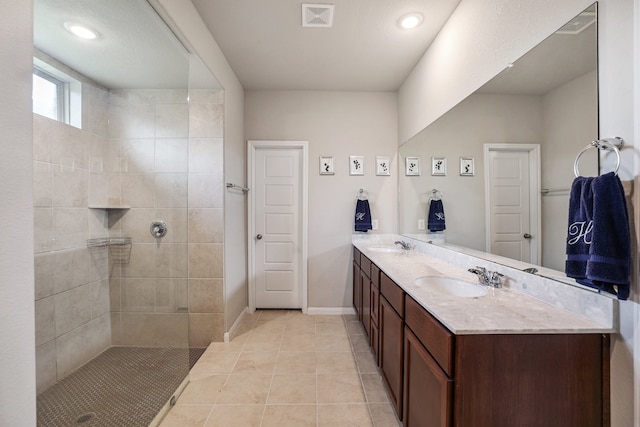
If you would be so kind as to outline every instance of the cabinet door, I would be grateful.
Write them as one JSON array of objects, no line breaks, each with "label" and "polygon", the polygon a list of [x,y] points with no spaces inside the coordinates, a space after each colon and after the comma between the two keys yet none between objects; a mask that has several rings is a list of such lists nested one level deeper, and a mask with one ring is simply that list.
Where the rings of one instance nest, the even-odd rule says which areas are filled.
[{"label": "cabinet door", "polygon": [[380,364],[381,370],[391,396],[392,403],[400,420],[402,420],[402,398],[403,376],[403,335],[404,329],[403,320],[384,297],[380,297],[380,317],[379,334],[380,356]]},{"label": "cabinet door", "polygon": [[365,333],[368,339],[370,337],[370,333],[371,301],[371,283],[369,278],[362,272],[362,291],[361,289],[362,297],[362,316],[361,321],[364,328]]},{"label": "cabinet door", "polygon": [[405,354],[404,396],[404,418],[403,423],[404,427],[449,427],[451,423],[452,399],[453,381],[448,377],[415,336],[409,329],[405,327]]},{"label": "cabinet door", "polygon": [[372,282],[371,291],[371,305],[370,309],[371,313],[371,321],[377,326],[379,326],[379,309],[380,293],[378,288]]},{"label": "cabinet door", "polygon": [[353,305],[355,309],[359,319],[361,319],[362,299],[362,283],[361,272],[359,266],[354,263],[353,268]]}]

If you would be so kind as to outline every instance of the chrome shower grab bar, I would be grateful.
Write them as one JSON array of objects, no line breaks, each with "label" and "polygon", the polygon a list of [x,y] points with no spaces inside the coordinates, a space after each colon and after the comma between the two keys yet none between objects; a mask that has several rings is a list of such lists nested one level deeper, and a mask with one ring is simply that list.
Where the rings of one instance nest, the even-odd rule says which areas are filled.
[{"label": "chrome shower grab bar", "polygon": [[593,141],[589,144],[583,148],[577,156],[574,162],[574,174],[576,177],[580,176],[578,165],[581,157],[585,152],[592,148],[596,148],[602,150],[612,150],[616,155],[616,165],[614,173],[617,175],[620,166],[621,160],[619,149],[624,146],[624,140],[620,137],[616,137],[614,138],[607,138]]}]

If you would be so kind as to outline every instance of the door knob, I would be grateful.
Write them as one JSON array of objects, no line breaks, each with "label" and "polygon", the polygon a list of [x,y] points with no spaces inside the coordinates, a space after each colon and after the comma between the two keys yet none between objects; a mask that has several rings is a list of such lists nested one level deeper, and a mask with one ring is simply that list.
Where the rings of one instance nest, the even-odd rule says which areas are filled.
[{"label": "door knob", "polygon": [[531,239],[532,237],[532,235],[528,233],[526,233],[522,236],[526,239]]},{"label": "door knob", "polygon": [[264,237],[260,234],[258,234],[256,237],[257,240],[260,240]]}]

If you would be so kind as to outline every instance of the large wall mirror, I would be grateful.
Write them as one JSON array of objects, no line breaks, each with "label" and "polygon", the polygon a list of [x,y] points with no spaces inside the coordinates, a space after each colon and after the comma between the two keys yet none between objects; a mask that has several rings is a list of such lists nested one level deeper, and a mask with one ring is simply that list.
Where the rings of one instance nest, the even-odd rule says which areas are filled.
[{"label": "large wall mirror", "polygon": [[[570,187],[574,177],[574,160],[582,149],[598,136],[597,41],[597,3],[588,8],[490,81],[400,147],[399,208],[400,234],[473,252],[518,267],[525,265],[540,266],[560,272],[564,270],[566,229]],[[446,219],[446,231],[438,233],[428,231],[428,208],[433,196],[442,200]],[[579,167],[582,176],[598,175],[598,153],[591,149],[581,157]],[[410,169],[409,162],[419,163],[419,168]],[[444,168],[437,169],[437,162],[444,162]],[[504,238],[496,244],[498,233]]]}]

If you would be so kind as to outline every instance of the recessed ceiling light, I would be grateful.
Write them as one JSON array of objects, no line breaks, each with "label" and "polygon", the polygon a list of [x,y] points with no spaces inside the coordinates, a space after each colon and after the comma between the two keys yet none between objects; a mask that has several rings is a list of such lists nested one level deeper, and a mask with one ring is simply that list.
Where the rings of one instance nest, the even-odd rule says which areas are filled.
[{"label": "recessed ceiling light", "polygon": [[64,27],[71,33],[80,38],[87,40],[91,40],[96,39],[99,35],[99,33],[83,25],[71,22],[65,22]]},{"label": "recessed ceiling light", "polygon": [[407,29],[411,29],[415,28],[421,24],[423,20],[422,14],[417,13],[411,13],[404,16],[399,20],[399,24],[402,28]]}]

